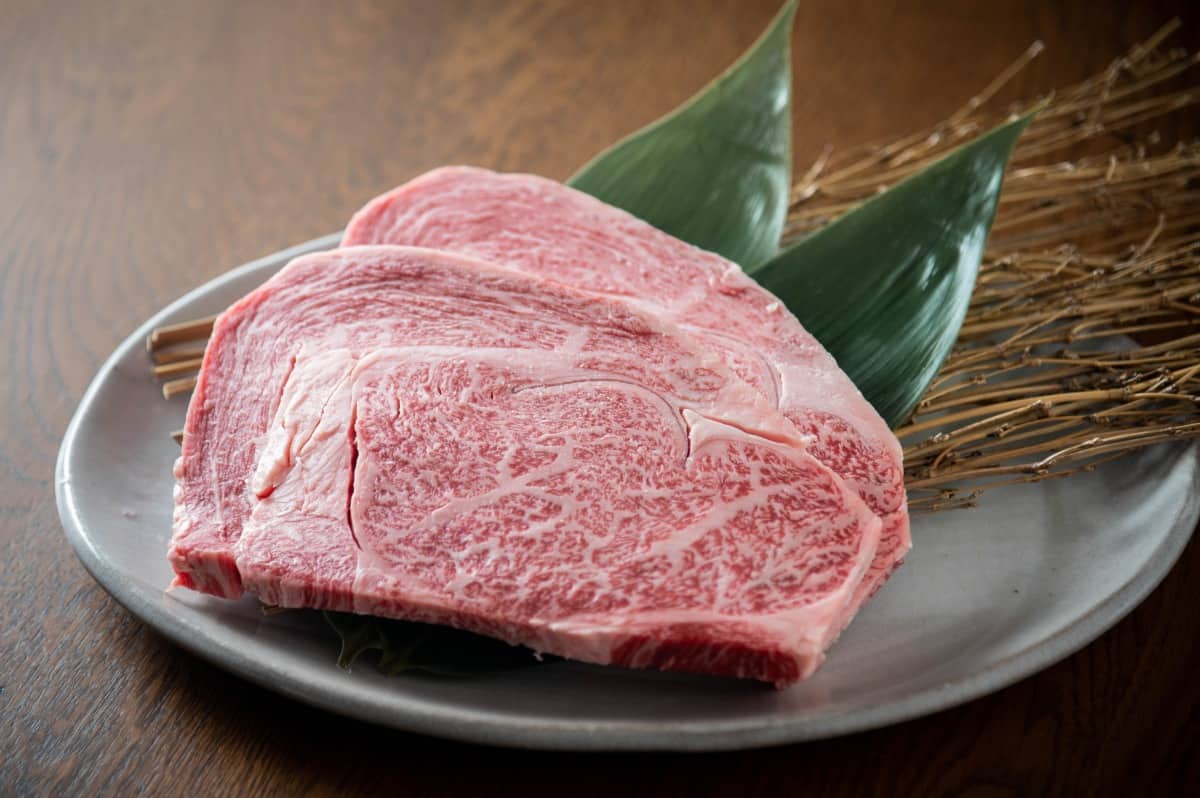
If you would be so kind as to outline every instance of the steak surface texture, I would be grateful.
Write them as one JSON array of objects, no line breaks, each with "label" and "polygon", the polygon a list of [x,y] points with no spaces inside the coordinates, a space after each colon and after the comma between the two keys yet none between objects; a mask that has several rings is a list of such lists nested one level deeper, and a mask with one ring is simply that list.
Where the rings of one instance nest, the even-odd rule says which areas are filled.
[{"label": "steak surface texture", "polygon": [[533,175],[503,174],[471,167],[446,167],[432,171],[371,201],[353,217],[344,234],[343,244],[403,244],[458,252],[607,295],[618,296],[672,321],[723,357],[727,365],[781,411],[808,442],[809,451],[847,481],[883,522],[881,541],[871,568],[843,622],[848,623],[857,608],[880,587],[911,547],[901,446],[886,424],[828,353],[775,297],[757,284],[734,263],[672,237],[621,210],[554,181]]},{"label": "steak surface texture", "polygon": [[881,522],[843,478],[809,452],[803,436],[759,384],[752,386],[703,341],[647,307],[455,254],[402,246],[353,246],[299,258],[218,317],[191,402],[177,474],[174,534],[169,555],[180,585],[232,599],[249,591],[271,605],[329,609],[451,625],[581,661],[755,678],[782,686],[810,675],[852,612],[880,545]]}]

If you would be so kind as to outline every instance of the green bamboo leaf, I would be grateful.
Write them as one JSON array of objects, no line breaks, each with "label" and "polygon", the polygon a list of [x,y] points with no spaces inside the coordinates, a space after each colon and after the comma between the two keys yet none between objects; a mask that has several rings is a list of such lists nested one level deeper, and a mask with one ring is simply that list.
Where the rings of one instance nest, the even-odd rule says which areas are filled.
[{"label": "green bamboo leaf", "polygon": [[906,420],[946,358],[962,324],[996,209],[1005,167],[1015,143],[1033,115],[1000,126],[830,223],[754,271],[752,276],[784,302],[831,353],[881,415],[894,427]]},{"label": "green bamboo leaf", "polygon": [[384,642],[375,624],[375,619],[371,617],[331,611],[325,611],[321,613],[326,621],[337,633],[341,641],[341,651],[336,664],[347,670],[367,650],[383,650]]},{"label": "green bamboo leaf", "polygon": [[337,665],[348,669],[365,651],[376,650],[380,652],[378,669],[387,676],[417,670],[444,676],[459,676],[535,665],[554,658],[536,659],[530,649],[511,646],[500,641],[447,627],[325,610],[322,615],[340,638],[342,645]]},{"label": "green bamboo leaf", "polygon": [[626,210],[666,232],[742,264],[755,264],[775,254],[786,214],[791,175],[791,73],[790,40],[796,0],[789,0],[759,40],[727,71],[676,110],[600,153],[568,181],[569,185]]}]

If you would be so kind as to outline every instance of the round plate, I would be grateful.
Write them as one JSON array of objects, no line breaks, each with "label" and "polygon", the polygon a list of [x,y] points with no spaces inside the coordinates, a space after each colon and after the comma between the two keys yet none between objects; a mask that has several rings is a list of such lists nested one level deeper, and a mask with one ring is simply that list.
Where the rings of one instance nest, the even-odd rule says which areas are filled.
[{"label": "round plate", "polygon": [[56,473],[58,508],[68,536],[88,570],[121,604],[174,642],[263,686],[334,711],[407,730],[484,743],[557,749],[733,749],[813,739],[876,727],[940,710],[999,689],[1068,655],[1114,624],[1154,588],[1181,553],[1200,515],[1196,446],[1160,446],[1090,473],[988,494],[978,509],[913,517],[914,548],[906,563],[847,630],[815,677],[786,691],[731,680],[606,668],[563,662],[467,678],[408,675],[386,678],[367,665],[348,673],[335,666],[336,640],[312,612],[264,616],[253,600],[224,601],[179,590],[164,592],[173,577],[165,558],[171,528],[172,464],[179,450],[168,434],[183,425],[187,398],[163,401],[142,343],[152,327],[215,313],[255,287],[294,256],[337,245],[335,234],[245,265],[188,294],[145,322],[103,365],[81,402],[62,443]]}]

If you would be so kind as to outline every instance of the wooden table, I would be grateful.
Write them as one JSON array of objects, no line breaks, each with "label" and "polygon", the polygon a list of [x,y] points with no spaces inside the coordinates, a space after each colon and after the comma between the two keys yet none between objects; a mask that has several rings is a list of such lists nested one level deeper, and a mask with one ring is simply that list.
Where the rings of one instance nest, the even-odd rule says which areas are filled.
[{"label": "wooden table", "polygon": [[[5,408],[0,435],[0,795],[290,794],[736,795],[826,794],[835,795],[1093,793],[1162,794],[1200,783],[1200,614],[1194,612],[1200,550],[1194,543],[1158,591],[1115,629],[1064,662],[988,698],[900,726],[826,742],[726,755],[559,755],[484,749],[382,730],[308,708],[243,682],[168,644],[120,608],[86,574],[61,534],[51,476],[59,441],[77,400],[105,355],[146,316],[184,291],[241,262],[333,230],[372,195],[439,163],[464,162],[564,177],[599,148],[674,105],[729,63],[769,20],[776,2],[561,2],[157,3],[52,3],[9,0],[0,11],[0,386]],[[804,168],[828,141],[851,144],[897,134],[942,119],[1037,38],[1049,49],[1016,83],[1022,96],[1082,78],[1186,8],[1187,2],[885,2],[881,0],[804,0],[795,32],[797,167]],[[1183,40],[1196,50],[1197,27],[1185,25]]]}]

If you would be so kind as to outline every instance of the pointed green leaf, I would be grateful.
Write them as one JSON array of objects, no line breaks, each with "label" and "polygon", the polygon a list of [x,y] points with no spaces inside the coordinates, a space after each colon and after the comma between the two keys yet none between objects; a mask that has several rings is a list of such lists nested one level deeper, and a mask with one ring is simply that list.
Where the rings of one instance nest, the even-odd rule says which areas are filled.
[{"label": "pointed green leaf", "polygon": [[751,275],[782,300],[835,358],[881,415],[894,427],[904,421],[920,399],[947,356],[961,326],[976,279],[985,244],[996,210],[1003,174],[1013,146],[1032,116],[1027,116],[997,128],[830,223],[762,266]]},{"label": "pointed green leaf", "polygon": [[362,653],[371,649],[382,650],[384,642],[377,629],[373,617],[324,610],[323,615],[326,621],[337,633],[341,640],[341,650],[337,663],[341,668],[350,668]]},{"label": "pointed green leaf", "polygon": [[534,665],[539,662],[528,648],[510,646],[500,641],[447,627],[340,612],[326,611],[322,615],[338,635],[342,643],[338,666],[348,668],[367,650],[380,650],[379,670],[386,675],[394,675],[415,669],[449,677]]},{"label": "pointed green leaf", "polygon": [[791,176],[791,82],[790,39],[796,1],[789,0],[760,39],[731,68],[675,111],[603,151],[568,181],[569,185],[626,210],[666,232],[742,264],[758,263],[775,253],[786,215]]},{"label": "pointed green leaf", "polygon": [[380,662],[380,669],[384,674],[392,675],[409,670],[419,670],[445,676],[460,676],[534,665],[538,663],[529,649],[509,645],[501,641],[448,627],[386,619],[379,619],[378,624],[384,640],[383,655]]}]

